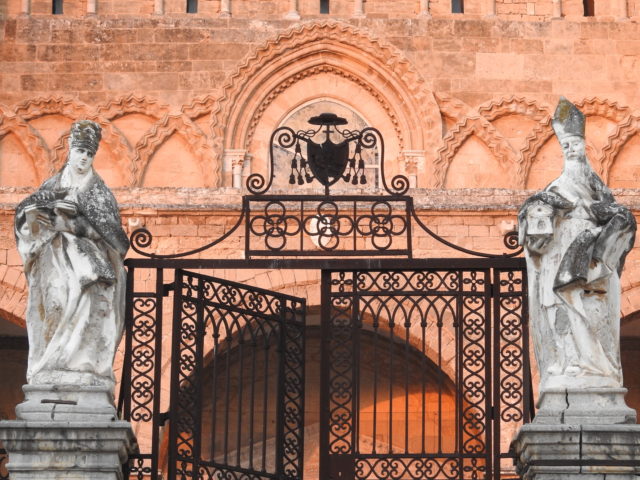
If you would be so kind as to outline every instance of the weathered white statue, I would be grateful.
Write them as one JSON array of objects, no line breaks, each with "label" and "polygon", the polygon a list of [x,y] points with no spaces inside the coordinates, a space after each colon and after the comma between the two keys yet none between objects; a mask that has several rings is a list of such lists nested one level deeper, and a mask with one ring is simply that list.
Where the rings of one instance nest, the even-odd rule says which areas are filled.
[{"label": "weathered white statue", "polygon": [[122,260],[129,247],[114,196],[91,166],[102,135],[100,125],[88,120],[82,120],[72,124],[67,163],[58,173],[49,179],[33,194],[18,205],[15,220],[15,232],[29,287],[29,297],[26,318],[30,346],[27,378],[29,385],[72,385],[113,388],[114,382],[112,367],[114,355],[122,334],[124,311],[125,273]]},{"label": "weathered white statue", "polygon": [[530,319],[535,351],[541,378],[540,392],[561,388],[614,388],[622,386],[619,340],[620,300],[620,274],[627,254],[635,241],[636,221],[628,209],[616,203],[611,192],[590,166],[585,154],[585,116],[570,102],[562,97],[555,112],[552,125],[563,151],[564,167],[561,175],[544,189],[527,200],[519,213],[520,243],[525,246],[529,285]]}]

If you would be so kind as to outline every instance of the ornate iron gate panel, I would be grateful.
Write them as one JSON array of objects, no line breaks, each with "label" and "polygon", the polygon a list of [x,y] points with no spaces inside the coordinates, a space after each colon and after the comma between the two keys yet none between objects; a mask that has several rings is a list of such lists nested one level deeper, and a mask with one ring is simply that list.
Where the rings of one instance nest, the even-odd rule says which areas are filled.
[{"label": "ornate iron gate panel", "polygon": [[[321,424],[321,478],[337,480],[366,479],[479,479],[500,478],[500,461],[509,457],[507,445],[501,445],[500,423],[520,425],[528,411],[528,395],[525,390],[528,368],[523,310],[522,270],[496,271],[486,268],[461,267],[448,269],[324,271],[322,279],[323,322]],[[465,260],[452,260],[452,264],[465,264]]]},{"label": "ornate iron gate panel", "polygon": [[305,300],[187,271],[177,270],[174,312],[171,393],[169,464],[170,479],[300,479],[302,475],[304,397],[304,322]]}]

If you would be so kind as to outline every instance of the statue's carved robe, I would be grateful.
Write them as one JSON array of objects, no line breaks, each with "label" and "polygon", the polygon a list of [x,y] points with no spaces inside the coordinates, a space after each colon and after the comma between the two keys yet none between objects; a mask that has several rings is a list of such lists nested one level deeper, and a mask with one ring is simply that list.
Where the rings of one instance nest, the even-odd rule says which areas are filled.
[{"label": "statue's carved robe", "polygon": [[538,201],[553,208],[553,234],[548,244],[540,252],[526,242],[532,332],[541,378],[541,390],[551,387],[586,386],[618,387],[622,385],[619,342],[620,286],[620,275],[626,255],[632,247],[635,239],[635,219],[628,209],[616,204],[610,191],[585,160],[571,169],[566,166],[561,176],[542,191],[528,199],[519,214],[521,234],[527,235],[527,209]]},{"label": "statue's carved robe", "polygon": [[[124,293],[126,277],[122,262],[129,245],[122,227],[115,199],[100,177],[92,170],[83,177],[79,184],[68,185],[64,169],[43,184],[38,191],[20,203],[16,211],[15,231],[19,251],[23,260],[29,287],[27,326],[30,346],[27,378],[30,384],[60,384],[69,383],[113,387],[112,362],[121,336],[124,320]],[[51,220],[57,216],[49,206],[54,199],[75,202],[78,207],[78,215],[66,220],[66,231],[57,231],[41,226],[31,230],[26,211],[36,206],[49,213]]]}]

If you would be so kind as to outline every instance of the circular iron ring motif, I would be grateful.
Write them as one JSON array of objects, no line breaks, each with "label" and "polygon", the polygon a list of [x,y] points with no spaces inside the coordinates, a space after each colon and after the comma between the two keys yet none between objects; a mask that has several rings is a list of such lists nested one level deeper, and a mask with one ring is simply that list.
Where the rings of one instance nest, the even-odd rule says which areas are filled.
[{"label": "circular iron ring motif", "polygon": [[251,233],[259,237],[265,237],[265,244],[267,248],[273,251],[283,250],[287,242],[287,238],[299,234],[301,229],[300,220],[296,217],[292,215],[287,215],[287,211],[285,205],[280,201],[269,201],[264,208],[264,215],[258,215],[251,219],[249,226]]},{"label": "circular iron ring motif", "polygon": [[354,219],[347,215],[340,215],[339,208],[335,202],[331,201],[322,201],[316,208],[316,214],[305,218],[303,228],[305,233],[313,238],[317,237],[317,245],[324,250],[331,251],[335,250],[340,244],[340,237],[344,237],[352,234],[354,230]]},{"label": "circular iron ring motif", "polygon": [[356,228],[358,233],[366,237],[370,237],[373,245],[378,250],[386,250],[392,245],[394,236],[402,235],[407,230],[407,223],[405,217],[393,214],[391,205],[386,201],[378,201],[371,205],[370,214],[359,216],[356,221]]}]

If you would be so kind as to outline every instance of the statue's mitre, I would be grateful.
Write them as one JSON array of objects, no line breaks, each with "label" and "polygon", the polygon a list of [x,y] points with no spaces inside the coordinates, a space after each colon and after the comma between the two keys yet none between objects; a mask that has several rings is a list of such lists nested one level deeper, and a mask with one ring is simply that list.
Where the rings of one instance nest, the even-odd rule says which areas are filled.
[{"label": "statue's mitre", "polygon": [[100,125],[90,120],[80,120],[73,123],[70,131],[69,146],[72,148],[80,148],[85,149],[95,155],[101,138],[101,129]]},{"label": "statue's mitre", "polygon": [[552,120],[552,126],[558,139],[561,141],[563,138],[571,136],[577,136],[585,138],[585,116],[576,106],[564,97],[561,97],[560,99]]}]

